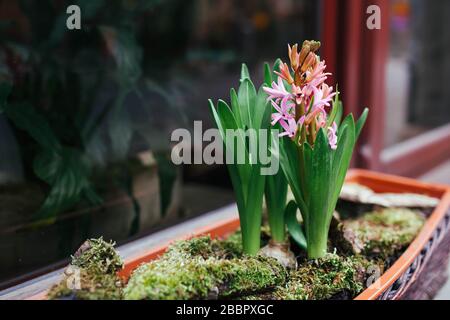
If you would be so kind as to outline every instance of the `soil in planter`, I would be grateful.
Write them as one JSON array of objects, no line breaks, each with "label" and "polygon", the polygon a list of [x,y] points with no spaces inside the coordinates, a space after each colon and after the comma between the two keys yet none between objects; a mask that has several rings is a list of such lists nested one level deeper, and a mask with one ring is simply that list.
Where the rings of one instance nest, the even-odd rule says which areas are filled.
[{"label": "soil in planter", "polygon": [[[99,275],[95,278],[86,276],[85,285],[81,290],[70,290],[63,284],[53,288],[50,297],[70,296],[79,299],[101,298],[144,299],[294,299],[351,299],[367,288],[367,280],[376,270],[380,274],[397,258],[415,237],[426,219],[420,211],[405,209],[381,209],[364,214],[360,217],[334,221],[330,236],[330,253],[323,258],[309,261],[295,246],[291,246],[298,259],[298,268],[294,270],[287,270],[274,259],[261,256],[250,257],[242,253],[239,231],[224,240],[212,240],[208,237],[200,237],[175,243],[158,259],[142,265],[135,270],[122,291],[122,284],[112,285],[117,278],[110,270],[103,272],[85,273]],[[267,240],[263,231],[263,242]],[[73,264],[77,265],[78,260],[74,259]],[[112,260],[105,255],[103,259]]]}]

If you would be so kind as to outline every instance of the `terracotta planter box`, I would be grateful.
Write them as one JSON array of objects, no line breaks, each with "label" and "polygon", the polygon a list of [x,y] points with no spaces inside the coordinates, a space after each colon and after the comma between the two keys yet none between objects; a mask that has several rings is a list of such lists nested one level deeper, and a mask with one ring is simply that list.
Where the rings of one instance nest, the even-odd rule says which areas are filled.
[{"label": "terracotta planter box", "polygon": [[[441,199],[440,203],[429,216],[420,233],[395,263],[380,277],[378,282],[368,288],[359,295],[355,300],[396,299],[408,298],[415,299],[421,299],[432,298],[426,295],[434,295],[446,279],[445,271],[447,267],[450,241],[450,234],[448,230],[450,226],[450,187],[424,183],[411,179],[354,169],[349,171],[346,181],[351,182],[356,182],[371,188],[376,192],[411,193],[420,193]],[[174,241],[193,237],[208,234],[212,237],[224,237],[236,230],[239,226],[239,220],[235,218],[219,222],[201,229],[188,231],[184,237],[175,239],[164,245],[149,249],[149,251],[126,260],[124,269],[119,273],[124,279],[128,278],[133,270],[142,263],[158,258],[166,250],[168,245]],[[39,294],[30,299],[45,299],[45,294]]]}]

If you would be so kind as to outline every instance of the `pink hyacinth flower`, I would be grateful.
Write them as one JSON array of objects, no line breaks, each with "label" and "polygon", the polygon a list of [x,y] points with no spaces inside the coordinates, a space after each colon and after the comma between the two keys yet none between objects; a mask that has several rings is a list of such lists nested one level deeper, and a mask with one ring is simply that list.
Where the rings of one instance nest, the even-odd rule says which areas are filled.
[{"label": "pink hyacinth flower", "polygon": [[331,127],[328,127],[328,131],[327,133],[329,144],[331,148],[331,149],[336,150],[337,148],[337,125],[334,121]]},{"label": "pink hyacinth flower", "polygon": [[294,82],[294,80],[290,72],[288,65],[285,63],[281,63],[280,66],[280,72],[276,71],[274,71],[277,75],[288,82],[289,84],[293,84]]},{"label": "pink hyacinth flower", "polygon": [[[326,123],[326,116],[324,112],[322,112],[317,116],[316,121],[316,126],[317,128],[321,128],[325,127]],[[320,111],[322,111],[321,109]]]},{"label": "pink hyacinth flower", "polygon": [[286,89],[284,85],[283,81],[280,76],[278,79],[278,83],[274,82],[272,83],[272,87],[263,87],[263,90],[269,95],[268,99],[270,100],[274,100],[279,101],[277,100],[282,99],[288,96],[290,97],[292,95]]},{"label": "pink hyacinth flower", "polygon": [[331,75],[331,73],[323,73],[326,68],[325,61],[323,60],[321,61],[315,65],[314,69],[310,71],[306,71],[306,80],[308,84],[314,87],[319,87],[327,78],[327,77]]},{"label": "pink hyacinth flower", "polygon": [[314,98],[313,111],[317,108],[321,109],[325,114],[324,106],[330,106],[330,101],[331,103],[332,99],[336,94],[335,92],[332,92],[333,87],[330,87],[326,84],[322,84],[321,88],[319,89],[315,87],[312,88],[314,93]]},{"label": "pink hyacinth flower", "polygon": [[284,131],[279,134],[280,137],[285,136],[293,137],[296,134],[298,125],[295,120],[295,113],[294,109],[295,105],[292,100],[290,100],[291,96],[285,96],[281,101],[279,106],[275,101],[271,100],[272,105],[276,111],[272,115],[272,120],[271,124],[274,125],[278,122]]},{"label": "pink hyacinth flower", "polygon": [[308,108],[310,101],[310,97],[312,92],[312,88],[308,88],[308,86],[302,86],[304,87],[293,85],[292,86],[292,90],[294,97],[295,95],[295,100],[298,105],[303,104],[307,106]]},{"label": "pink hyacinth flower", "polygon": [[285,132],[280,133],[279,136],[280,137],[287,136],[291,138],[295,136],[297,132],[298,128],[298,125],[293,116],[292,117],[285,119],[280,120],[280,122],[279,122],[284,131]]},{"label": "pink hyacinth flower", "polygon": [[275,101],[271,100],[271,103],[274,108],[277,112],[272,113],[272,123],[270,124],[274,125],[278,122],[283,119],[285,120],[289,119],[293,117],[292,113],[294,106],[295,106],[293,102],[289,100],[290,96],[285,96],[281,101],[280,105],[278,105]]}]

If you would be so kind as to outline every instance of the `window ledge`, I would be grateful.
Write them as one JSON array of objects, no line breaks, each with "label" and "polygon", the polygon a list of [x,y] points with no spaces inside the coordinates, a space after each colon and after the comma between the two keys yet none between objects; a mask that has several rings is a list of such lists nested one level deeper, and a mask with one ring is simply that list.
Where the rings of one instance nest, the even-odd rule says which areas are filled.
[{"label": "window ledge", "polygon": [[[215,210],[211,212],[176,225],[150,235],[128,243],[117,248],[123,259],[135,256],[153,247],[165,244],[169,242],[173,239],[189,235],[194,230],[204,227],[221,220],[237,217],[237,206],[234,204]],[[20,300],[29,298],[45,291],[53,285],[59,282],[64,268],[57,270],[28,281],[10,288],[0,291],[0,300]]]}]

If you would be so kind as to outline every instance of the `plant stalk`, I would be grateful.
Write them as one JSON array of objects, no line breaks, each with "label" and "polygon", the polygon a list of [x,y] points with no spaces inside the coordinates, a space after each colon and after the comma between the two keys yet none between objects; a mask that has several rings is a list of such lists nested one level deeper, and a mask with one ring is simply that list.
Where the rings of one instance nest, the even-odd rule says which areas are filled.
[{"label": "plant stalk", "polygon": [[256,255],[260,249],[260,241],[262,208],[260,209],[256,209],[253,213],[245,212],[244,216],[240,215],[242,238],[243,252],[249,255]]},{"label": "plant stalk", "polygon": [[272,241],[279,244],[286,242],[286,233],[285,218],[284,216],[287,199],[287,182],[281,169],[275,176],[266,176],[266,183],[265,196],[268,215],[268,220],[270,228]]},{"label": "plant stalk", "polygon": [[311,259],[316,259],[324,257],[327,251],[328,230],[311,230],[311,231],[308,238],[307,239],[307,250],[308,258]]},{"label": "plant stalk", "polygon": [[278,204],[274,203],[266,197],[266,201],[268,212],[269,212],[268,216],[268,220],[270,228],[271,236],[272,240],[276,243],[284,243],[286,240],[286,233],[284,213],[284,202],[283,207]]}]

